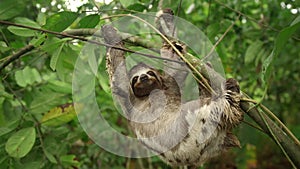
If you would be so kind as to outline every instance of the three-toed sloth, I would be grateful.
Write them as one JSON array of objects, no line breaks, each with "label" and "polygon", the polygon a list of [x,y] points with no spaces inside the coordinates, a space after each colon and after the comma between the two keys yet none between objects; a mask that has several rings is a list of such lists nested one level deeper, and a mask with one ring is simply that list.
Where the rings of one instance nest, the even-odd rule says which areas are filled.
[{"label": "three-toed sloth", "polygon": [[[239,85],[236,80],[232,79],[226,80],[217,94],[188,101],[183,101],[182,96],[182,86],[176,76],[181,76],[186,77],[186,74],[181,74],[180,70],[167,72],[150,66],[145,63],[139,63],[127,71],[125,64],[124,51],[116,48],[107,48],[107,65],[108,71],[111,77],[111,85],[112,91],[129,120],[130,127],[138,139],[150,150],[156,153],[167,163],[172,166],[198,166],[227,149],[231,147],[239,147],[240,144],[237,138],[231,132],[232,128],[242,121],[243,114],[239,107],[240,95]],[[115,29],[111,26],[103,26],[102,33],[110,37],[105,39],[106,43],[120,47],[124,46]],[[160,55],[165,55],[169,51],[162,51]],[[165,47],[166,50],[170,49]]]}]

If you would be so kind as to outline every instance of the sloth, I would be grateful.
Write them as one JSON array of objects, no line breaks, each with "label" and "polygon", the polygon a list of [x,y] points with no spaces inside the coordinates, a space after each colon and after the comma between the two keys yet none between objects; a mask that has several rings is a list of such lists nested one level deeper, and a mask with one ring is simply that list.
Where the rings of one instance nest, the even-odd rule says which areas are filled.
[{"label": "sloth", "polygon": [[[107,69],[110,76],[112,92],[114,96],[127,116],[129,123],[131,129],[141,143],[151,151],[158,155],[163,161],[172,166],[185,166],[196,167],[201,165],[222,152],[232,147],[240,147],[240,143],[236,136],[232,134],[231,130],[243,120],[243,114],[239,106],[241,96],[238,82],[234,79],[227,79],[221,87],[217,94],[188,101],[182,99],[182,83],[187,75],[179,70],[169,71],[161,70],[148,65],[142,62],[137,64],[128,71],[126,70],[125,57],[125,52],[117,48],[107,47]],[[108,25],[101,28],[106,43],[119,47],[123,47],[124,45],[116,31],[112,26]],[[161,51],[161,57],[166,57],[168,52],[169,47],[166,48],[162,47],[168,51]]]}]

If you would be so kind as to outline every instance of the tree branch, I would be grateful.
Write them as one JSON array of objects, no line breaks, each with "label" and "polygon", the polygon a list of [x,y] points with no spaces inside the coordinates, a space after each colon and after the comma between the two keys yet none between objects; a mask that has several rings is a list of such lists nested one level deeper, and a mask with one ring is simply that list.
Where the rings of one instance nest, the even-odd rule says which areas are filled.
[{"label": "tree branch", "polygon": [[[155,59],[160,59],[167,60],[173,62],[183,63],[184,62],[180,62],[169,59],[159,57],[149,54],[135,51],[127,48],[121,47],[119,47],[111,45],[97,41],[88,39],[80,36],[84,35],[87,36],[93,35],[102,37],[100,32],[96,32],[99,30],[97,29],[84,29],[70,30],[63,32],[57,32],[39,28],[35,28],[33,27],[0,20],[0,24],[15,26],[29,29],[47,33],[57,35],[55,36],[62,37],[68,37],[73,39],[77,39],[82,41],[99,45],[113,48],[140,55]],[[8,57],[8,60],[3,63],[0,67],[0,73],[7,66],[14,61],[18,59],[23,55],[28,52],[34,49],[34,45],[27,45],[24,49],[23,48],[15,54]],[[133,44],[138,44],[138,46],[144,47],[150,50],[156,51],[151,44],[139,39],[139,38],[135,36],[131,36],[128,34],[126,34],[122,33],[123,37],[126,37],[127,41]]]},{"label": "tree branch", "polygon": [[32,45],[28,45],[24,47],[14,54],[13,54],[7,57],[9,58],[3,62],[0,66],[0,74],[2,70],[7,66],[14,61],[18,59],[28,52],[33,50],[34,48],[34,46]]},{"label": "tree branch", "polygon": [[[271,128],[273,132],[284,149],[293,162],[295,166],[300,167],[300,146],[287,136],[287,134],[273,121],[267,116],[264,114],[262,114],[263,118],[260,116],[260,112],[257,108],[252,106],[249,102],[241,102],[240,106],[247,114],[250,117],[267,133],[269,137],[270,137],[275,141],[276,141],[269,129],[267,125],[268,124]],[[263,117],[267,123],[264,122]],[[253,107],[252,109],[250,108]]]}]

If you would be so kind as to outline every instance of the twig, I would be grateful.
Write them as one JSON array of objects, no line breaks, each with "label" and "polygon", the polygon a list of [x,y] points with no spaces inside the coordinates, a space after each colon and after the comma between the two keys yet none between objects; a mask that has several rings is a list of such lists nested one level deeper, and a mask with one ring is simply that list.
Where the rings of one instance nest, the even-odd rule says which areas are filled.
[{"label": "twig", "polygon": [[[251,17],[246,14],[242,13],[242,12],[232,8],[232,7],[229,6],[223,3],[218,0],[214,0],[214,1],[223,6],[234,12],[239,14],[240,15],[241,15],[254,22],[264,27],[274,31],[276,32],[280,32],[281,31],[277,29],[272,27],[267,24],[261,23],[255,19]],[[292,38],[299,41],[300,39],[299,37],[292,36]]]},{"label": "twig", "polygon": [[6,59],[0,66],[0,74],[2,70],[7,66],[14,61],[18,59],[25,54],[30,51],[34,49],[34,46],[32,45],[28,45],[24,47],[18,51],[18,52],[7,57],[7,61]]},{"label": "twig", "polygon": [[[155,45],[146,41],[142,40],[138,35],[132,35],[127,33],[119,32],[120,36],[121,36],[123,41],[127,43],[134,44],[132,45],[138,46],[154,51],[158,53],[159,50],[154,48]],[[83,28],[81,29],[73,29],[62,32],[63,34],[79,36],[94,36],[102,38],[103,36],[99,30],[100,29],[90,28]]]},{"label": "twig", "polygon": [[[219,43],[223,40],[227,33],[231,30],[235,23],[234,21],[226,30],[218,40],[213,46],[210,51],[202,60],[203,60],[209,57],[215,50],[215,49]],[[241,15],[239,15],[236,20],[238,20],[239,19]]]},{"label": "twig", "polygon": [[243,120],[244,123],[262,132],[263,133],[267,134],[264,130],[259,127],[258,127],[255,125],[247,121]]}]

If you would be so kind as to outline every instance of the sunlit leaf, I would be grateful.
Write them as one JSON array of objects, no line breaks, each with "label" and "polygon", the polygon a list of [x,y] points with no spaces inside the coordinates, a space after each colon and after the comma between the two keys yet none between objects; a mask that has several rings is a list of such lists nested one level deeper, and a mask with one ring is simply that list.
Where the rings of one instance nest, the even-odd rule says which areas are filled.
[{"label": "sunlit leaf", "polygon": [[[34,36],[38,33],[34,30],[28,29],[27,28],[23,28],[15,26],[10,26],[9,25],[8,30],[16,35],[26,37],[28,37]],[[14,19],[15,23],[36,28],[40,28],[40,25],[35,22],[34,21],[27,18],[21,17],[17,17],[19,18]]]},{"label": "sunlit leaf", "polygon": [[25,79],[23,77],[23,71],[21,70],[19,70],[15,72],[15,79],[16,81],[19,86],[24,87],[27,85]]},{"label": "sunlit leaf", "polygon": [[11,49],[8,45],[7,47],[7,45],[4,41],[0,41],[0,52],[4,53],[5,52]]},{"label": "sunlit leaf", "polygon": [[67,123],[72,120],[76,117],[76,113],[74,109],[73,105],[68,105],[68,106],[63,108],[61,107],[56,107],[52,109],[47,113],[43,116],[41,121],[42,125],[56,127],[54,126],[59,126],[63,124]]},{"label": "sunlit leaf", "polygon": [[296,24],[300,22],[300,15],[298,15],[291,24],[292,27],[295,23]]},{"label": "sunlit leaf", "polygon": [[26,87],[27,85],[31,85],[36,82],[38,82],[38,83],[42,81],[41,77],[39,73],[35,68],[31,68],[27,66],[22,70],[19,70],[15,72],[15,79],[18,85],[22,87]]},{"label": "sunlit leaf", "polygon": [[48,87],[54,91],[60,93],[71,94],[72,92],[72,85],[69,83],[64,82],[56,80],[50,80],[52,81],[48,81],[48,83],[47,87]]},{"label": "sunlit leaf", "polygon": [[34,127],[28,127],[30,128],[26,128],[22,129],[15,133],[10,137],[6,143],[5,148],[6,152],[12,157],[19,158],[23,157],[30,152],[35,142],[36,136],[36,132]]},{"label": "sunlit leaf", "polygon": [[80,163],[74,159],[77,157],[74,155],[64,155],[60,157],[60,161],[61,161],[63,165],[67,167],[68,166],[72,166],[79,167]]}]

